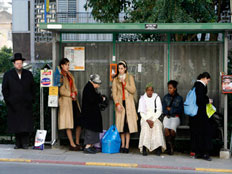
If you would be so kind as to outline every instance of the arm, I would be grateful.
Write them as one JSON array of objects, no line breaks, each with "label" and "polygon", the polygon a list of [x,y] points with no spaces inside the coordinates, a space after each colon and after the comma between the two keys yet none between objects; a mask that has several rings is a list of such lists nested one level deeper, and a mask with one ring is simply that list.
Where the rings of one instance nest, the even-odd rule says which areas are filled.
[{"label": "arm", "polygon": [[204,92],[204,86],[202,85],[196,85],[195,92],[196,90],[196,102],[199,108],[200,107],[205,107],[207,103],[208,104],[209,103],[209,99],[208,97]]},{"label": "arm", "polygon": [[166,109],[167,107],[167,102],[166,104],[167,97],[166,95],[163,99],[162,105],[163,109],[163,113],[166,115],[168,115],[168,110]]},{"label": "arm", "polygon": [[179,95],[177,99],[177,97],[175,98],[171,107],[170,114],[182,114],[183,112],[183,98],[180,96]]},{"label": "arm", "polygon": [[116,82],[117,84],[116,79],[115,77],[112,84],[112,91],[113,99],[115,104],[119,103],[119,97],[117,95],[117,89],[118,91],[117,86]]},{"label": "arm", "polygon": [[156,114],[155,112],[152,118],[153,122],[154,121],[158,118],[159,118],[162,113],[162,105],[161,100],[159,96],[157,96],[156,103]]},{"label": "arm", "polygon": [[60,96],[71,97],[71,92],[65,88],[65,87],[64,83],[60,88],[59,90],[60,92]]},{"label": "arm", "polygon": [[126,89],[129,93],[133,94],[137,91],[136,90],[135,84],[133,76],[129,75],[128,78],[128,83],[126,83],[125,87],[125,91]]}]

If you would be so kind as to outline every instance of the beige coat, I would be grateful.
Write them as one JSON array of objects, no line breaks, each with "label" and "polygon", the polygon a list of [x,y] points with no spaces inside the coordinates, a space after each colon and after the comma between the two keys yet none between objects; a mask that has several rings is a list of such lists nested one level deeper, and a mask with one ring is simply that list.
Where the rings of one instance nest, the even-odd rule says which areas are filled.
[{"label": "beige coat", "polygon": [[[125,80],[126,84],[125,89],[125,102],[126,106],[127,120],[130,133],[133,133],[138,131],[137,124],[137,120],[138,118],[135,106],[134,96],[136,93],[136,89],[134,79],[132,75],[129,75],[127,72]],[[112,88],[113,97],[115,104],[119,103],[122,106],[123,110],[122,112],[117,111],[116,107],[115,109],[116,115],[116,126],[119,132],[123,132],[124,121],[125,117],[125,109],[122,102],[123,102],[122,97],[123,99],[122,85],[117,76],[113,81]]]},{"label": "beige coat", "polygon": [[[59,89],[59,95],[60,93],[59,101],[59,105],[58,122],[58,129],[73,129],[74,124],[73,119],[73,110],[71,94],[70,85],[67,76],[63,76],[63,84]],[[69,75],[72,78],[73,82],[73,92],[76,92],[77,94],[77,89],[76,87],[74,78],[72,74],[70,72]],[[77,99],[77,103],[79,110],[80,108],[79,103]]]}]

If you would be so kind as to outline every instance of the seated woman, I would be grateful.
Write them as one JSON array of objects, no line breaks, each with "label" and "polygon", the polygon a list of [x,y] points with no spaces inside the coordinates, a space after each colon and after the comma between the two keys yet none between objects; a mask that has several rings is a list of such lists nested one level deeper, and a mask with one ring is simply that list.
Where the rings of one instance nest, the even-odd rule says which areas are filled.
[{"label": "seated woman", "polygon": [[141,117],[141,129],[139,142],[139,146],[140,152],[142,152],[145,157],[147,154],[147,148],[150,152],[152,151],[156,149],[157,149],[157,155],[160,155],[162,150],[163,152],[166,148],[166,146],[163,134],[163,128],[162,124],[159,119],[158,119],[162,112],[162,106],[160,98],[155,92],[154,94],[154,89],[151,83],[149,83],[146,87],[146,91],[144,95],[140,97],[138,112],[140,113]]},{"label": "seated woman", "polygon": [[163,122],[165,135],[167,146],[167,151],[169,155],[173,155],[174,153],[173,147],[176,134],[176,130],[177,128],[180,124],[180,117],[183,113],[183,99],[177,92],[177,88],[178,82],[174,80],[170,80],[168,83],[168,94],[164,96],[163,101],[163,112],[166,116],[164,118]]}]

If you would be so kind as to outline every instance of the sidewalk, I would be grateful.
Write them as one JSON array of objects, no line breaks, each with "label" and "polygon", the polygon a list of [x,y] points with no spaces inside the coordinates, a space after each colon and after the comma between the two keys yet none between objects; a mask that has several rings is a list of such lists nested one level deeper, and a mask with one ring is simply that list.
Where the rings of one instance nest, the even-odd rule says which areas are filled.
[{"label": "sidewalk", "polygon": [[9,162],[15,162],[38,163],[66,164],[75,165],[86,165],[103,166],[126,167],[149,168],[167,169],[180,170],[191,170],[213,172],[224,172],[232,173],[232,159],[226,160],[220,159],[217,157],[213,157],[213,161],[209,162],[201,159],[194,159],[185,154],[181,154],[175,153],[175,155],[171,156],[165,154],[161,156],[157,156],[153,154],[149,154],[148,156],[143,156],[139,153],[119,154],[121,153],[113,154],[106,154],[102,153],[92,154],[85,154],[82,152],[74,152],[67,149],[63,147],[49,149],[49,148],[42,150],[36,150],[30,149],[26,150],[20,149],[17,150],[13,149],[14,145],[0,145],[0,161]]}]

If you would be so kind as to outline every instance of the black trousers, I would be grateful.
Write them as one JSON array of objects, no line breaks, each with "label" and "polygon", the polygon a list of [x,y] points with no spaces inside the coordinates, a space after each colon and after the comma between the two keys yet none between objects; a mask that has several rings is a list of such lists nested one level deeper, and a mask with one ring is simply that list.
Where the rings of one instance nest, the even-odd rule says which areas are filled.
[{"label": "black trousers", "polygon": [[27,132],[23,132],[21,133],[15,133],[16,142],[16,146],[21,147],[25,145],[27,145],[28,147],[29,143],[29,133]]}]

